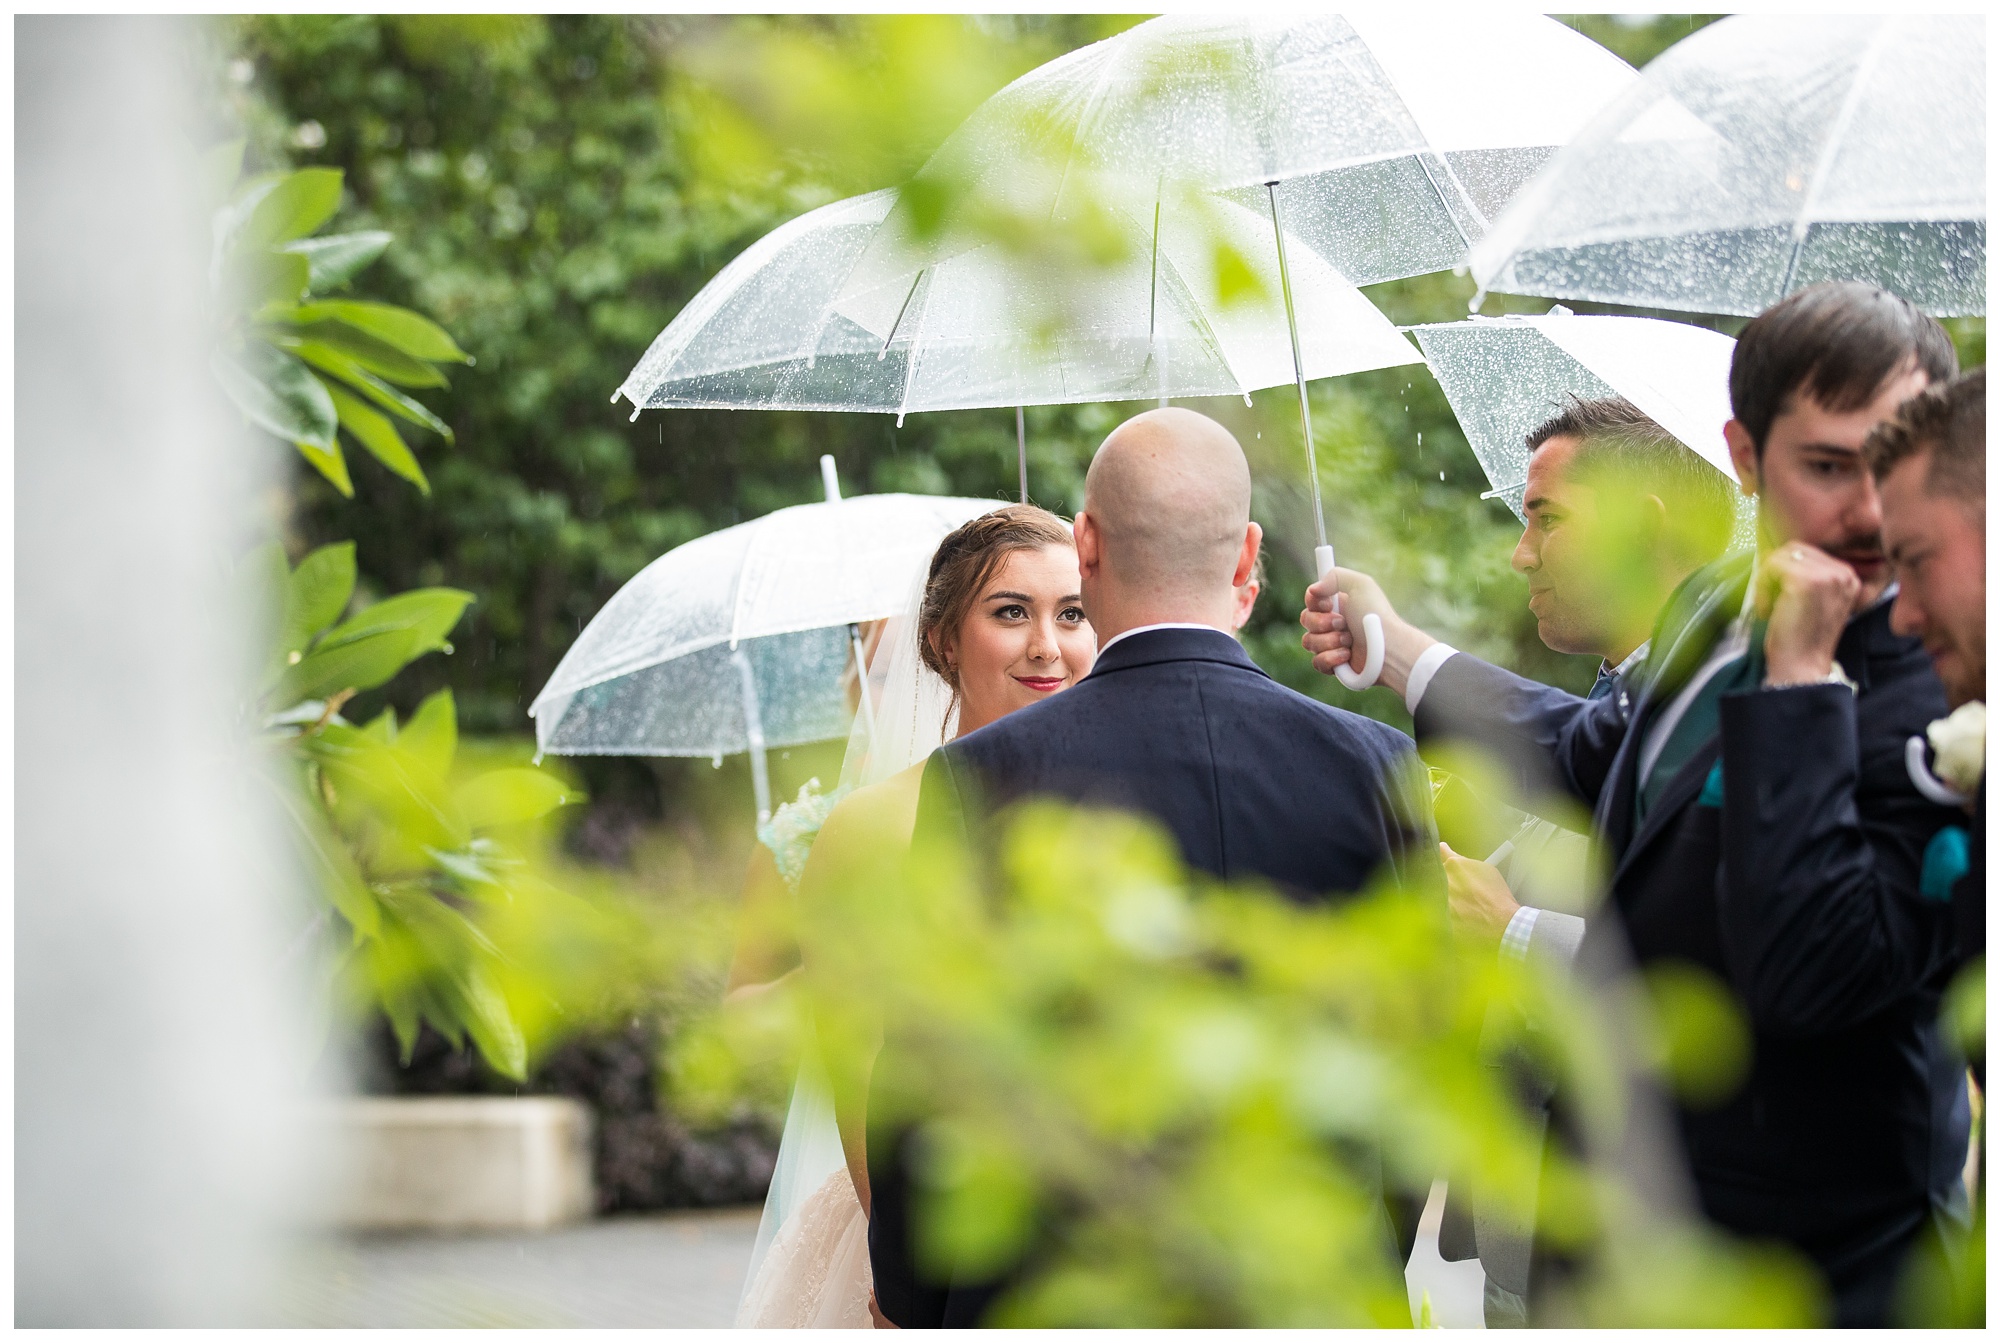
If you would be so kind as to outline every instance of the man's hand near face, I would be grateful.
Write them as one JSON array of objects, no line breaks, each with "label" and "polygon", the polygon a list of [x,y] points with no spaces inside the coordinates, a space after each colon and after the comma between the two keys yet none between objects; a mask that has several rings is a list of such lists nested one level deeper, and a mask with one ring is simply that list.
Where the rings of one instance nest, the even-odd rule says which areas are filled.
[{"label": "man's hand near face", "polygon": [[1764,649],[1767,663],[1765,685],[1770,687],[1824,682],[1833,671],[1835,647],[1866,591],[1852,567],[1813,546],[1795,542],[1782,545],[1760,557],[1754,601],[1755,612],[1768,623]]}]

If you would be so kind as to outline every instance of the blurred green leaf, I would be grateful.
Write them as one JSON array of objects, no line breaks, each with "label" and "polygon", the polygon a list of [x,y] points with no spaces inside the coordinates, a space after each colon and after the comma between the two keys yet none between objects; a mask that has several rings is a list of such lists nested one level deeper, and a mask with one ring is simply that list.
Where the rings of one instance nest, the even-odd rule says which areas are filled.
[{"label": "blurred green leaf", "polygon": [[235,241],[238,250],[258,250],[304,237],[320,228],[337,211],[342,193],[343,172],[333,168],[308,168],[281,177],[257,200]]},{"label": "blurred green leaf", "polygon": [[251,309],[272,305],[291,305],[300,301],[309,286],[310,270],[306,258],[273,251],[265,250],[250,254],[238,264],[238,283],[241,287],[244,300]]},{"label": "blurred green leaf", "polygon": [[284,591],[283,615],[278,639],[281,658],[293,653],[303,654],[314,637],[337,621],[351,600],[356,580],[355,544],[351,541],[322,546],[307,554],[290,573]]},{"label": "blurred green leaf", "polygon": [[403,386],[422,387],[442,387],[447,385],[441,374],[424,362],[416,360],[365,334],[331,323],[316,323],[311,326],[287,330],[266,328],[267,339],[324,368],[324,356],[330,352],[383,379]]},{"label": "blurred green leaf", "polygon": [[351,928],[355,942],[380,933],[380,910],[353,856],[317,806],[300,792],[282,789],[285,809],[304,845],[321,887],[332,905]]},{"label": "blurred green leaf", "polygon": [[451,429],[426,407],[385,383],[344,353],[317,343],[303,343],[297,353],[306,361],[344,380],[361,391],[378,405],[407,420],[438,432],[448,443],[454,439]]},{"label": "blurred green leaf", "polygon": [[393,239],[393,235],[387,231],[371,230],[318,237],[302,238],[280,245],[277,252],[302,256],[309,265],[309,290],[313,293],[323,293],[344,286],[357,274],[378,259]]},{"label": "blurred green leaf", "polygon": [[325,386],[299,360],[260,341],[250,341],[241,352],[216,351],[210,364],[225,391],[251,421],[283,439],[310,444],[330,453],[336,446],[337,416]]},{"label": "blurred green leaf", "polygon": [[559,780],[540,770],[529,768],[493,770],[459,787],[454,799],[467,822],[475,830],[533,820],[560,806],[585,800],[583,795],[567,787]]},{"label": "blurred green leaf", "polygon": [[1947,990],[1940,1015],[1949,1037],[1968,1058],[1978,1057],[1985,1047],[1986,1003],[1985,958],[1981,956],[1973,960],[1956,974]]},{"label": "blurred green leaf", "polygon": [[364,608],[324,635],[319,648],[330,649],[384,632],[407,632],[415,638],[413,657],[434,650],[451,650],[446,638],[473,599],[472,594],[454,589],[440,587],[415,590],[393,596]]},{"label": "blurred green leaf", "polygon": [[293,444],[303,458],[345,497],[352,498],[354,491],[343,454],[337,442],[332,448],[322,448],[314,444],[296,440]]},{"label": "blurred green leaf", "polygon": [[327,301],[305,305],[293,318],[300,323],[331,321],[343,323],[393,347],[409,357],[420,360],[472,363],[471,357],[464,353],[443,329],[418,313],[388,304],[358,301]]},{"label": "blurred green leaf", "polygon": [[447,688],[436,692],[425,699],[398,734],[401,746],[441,777],[450,770],[457,747],[456,710],[452,692]]},{"label": "blurred green leaf", "polygon": [[1750,1060],[1751,1038],[1742,1013],[1726,985],[1709,972],[1687,961],[1650,964],[1643,977],[1659,1024],[1659,1064],[1683,1102],[1694,1109],[1709,1108],[1730,1098],[1746,1075]]},{"label": "blurred green leaf", "polygon": [[374,456],[392,471],[416,484],[425,495],[430,494],[430,485],[421,467],[390,421],[339,386],[329,384],[328,389],[342,427],[346,429]]},{"label": "blurred green leaf", "polygon": [[345,689],[365,690],[386,682],[423,651],[419,632],[411,629],[389,629],[341,642],[338,646],[315,651],[287,669],[270,695],[274,704],[285,705],[309,698],[319,698]]},{"label": "blurred green leaf", "polygon": [[527,1068],[526,1044],[501,992],[482,965],[474,961],[466,967],[461,979],[465,1026],[489,1064],[502,1075],[518,1080],[525,1080]]}]

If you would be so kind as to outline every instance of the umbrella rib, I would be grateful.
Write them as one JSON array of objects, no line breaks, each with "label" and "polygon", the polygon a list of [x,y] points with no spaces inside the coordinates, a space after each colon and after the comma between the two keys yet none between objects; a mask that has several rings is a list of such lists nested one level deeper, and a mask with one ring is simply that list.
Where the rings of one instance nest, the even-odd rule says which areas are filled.
[{"label": "umbrella rib", "polygon": [[1890,28],[1898,22],[1893,16],[1886,17],[1856,67],[1853,79],[1805,186],[1805,192],[1793,224],[1792,248],[1777,296],[1781,298],[1791,292],[1811,224],[1811,215],[1842,138],[1857,109],[1860,93],[1876,62]]},{"label": "umbrella rib", "polygon": [[[921,338],[929,304],[929,296],[926,292],[926,302],[918,308],[910,342],[904,384],[897,412],[897,424],[899,428],[907,411],[910,397],[921,361]],[[913,284],[911,294],[905,301],[906,310],[914,298],[917,286]],[[924,272],[920,272],[918,279],[922,280]]]},{"label": "umbrella rib", "polygon": [[1203,307],[1195,298],[1193,291],[1179,271],[1170,253],[1165,256],[1164,275],[1185,299],[1187,308],[1194,320],[1196,329],[1210,353],[1236,383],[1238,395],[1248,396],[1249,390],[1245,385],[1241,376],[1228,356]]},{"label": "umbrella rib", "polygon": [[[1472,244],[1472,240],[1461,224],[1430,166],[1429,159],[1434,152],[1427,146],[1413,155],[1422,169],[1428,182],[1469,254]],[[1486,221],[1470,200],[1442,155],[1438,152],[1437,157],[1449,175],[1461,199],[1477,218],[1483,227]]]},{"label": "umbrella rib", "polygon": [[892,344],[917,289],[928,267],[919,269],[902,304],[877,356],[878,363],[883,360]]},{"label": "umbrella rib", "polygon": [[[1103,99],[1109,86],[1111,69],[1120,63],[1124,54],[1123,45],[1108,52],[1108,57],[1095,80],[1084,106],[1077,118],[1069,146],[1065,153],[1062,170],[1050,202],[1049,222],[1053,223],[1069,181],[1077,156],[1077,146],[1084,142],[1088,122]],[[1108,40],[1116,44],[1117,38]]]}]

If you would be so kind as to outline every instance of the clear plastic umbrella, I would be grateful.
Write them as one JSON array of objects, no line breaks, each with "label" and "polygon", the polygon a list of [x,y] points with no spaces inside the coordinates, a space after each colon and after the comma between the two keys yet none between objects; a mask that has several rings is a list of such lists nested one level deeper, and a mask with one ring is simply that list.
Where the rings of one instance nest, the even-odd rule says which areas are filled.
[{"label": "clear plastic umbrella", "polygon": [[[1267,218],[1224,200],[1211,200],[1199,219],[1170,219],[1155,236],[1149,200],[1144,221],[1114,215],[1126,244],[1120,256],[1070,272],[1028,269],[1002,243],[990,242],[932,261],[913,261],[885,283],[856,283],[856,265],[872,245],[876,256],[915,256],[882,236],[899,195],[893,189],[838,202],[800,216],[746,249],[690,302],[651,346],[617,393],[638,408],[689,407],[910,412],[1247,393],[1295,378],[1285,331],[1278,258]],[[1419,355],[1357,288],[1309,249],[1296,247],[1290,261],[1292,291],[1308,349],[1308,376],[1319,377],[1415,362]],[[1224,256],[1243,263],[1243,270],[1222,272]]]},{"label": "clear plastic umbrella", "polygon": [[[1324,522],[1305,386],[1324,357],[1302,298],[1307,263],[1328,262],[1348,280],[1366,283],[1457,265],[1493,209],[1635,75],[1605,49],[1544,15],[1455,13],[1449,41],[1440,41],[1434,14],[1376,11],[1360,16],[1165,16],[1039,67],[985,102],[937,152],[856,263],[844,297],[913,307],[929,277],[984,242],[985,228],[925,227],[919,216],[943,199],[966,219],[1076,220],[1081,226],[1108,215],[1141,221],[1157,244],[1225,198],[1257,217],[1272,239],[1298,389],[1321,574],[1335,563]],[[1495,66],[1555,72],[1538,88],[1495,89],[1489,73]],[[1366,665],[1339,673],[1351,689],[1372,684],[1380,664],[1381,638],[1364,636]],[[1179,351],[1158,352],[1171,366]]]},{"label": "clear plastic umbrella", "polygon": [[1625,397],[1682,443],[1731,479],[1735,476],[1721,428],[1731,415],[1727,378],[1735,342],[1728,336],[1684,323],[1624,316],[1575,316],[1560,308],[1547,315],[1486,318],[1411,328],[1493,488],[1484,497],[1500,497],[1520,517],[1527,462],[1526,434],[1559,411],[1567,398]]},{"label": "clear plastic umbrella", "polygon": [[1882,285],[1940,316],[1985,312],[1985,19],[1979,15],[1799,15],[1743,15],[1722,20],[1681,41],[1648,65],[1636,87],[1606,110],[1519,195],[1472,253],[1472,271],[1483,289],[1716,313],[1755,314],[1796,289],[1827,279],[1858,279]]},{"label": "clear plastic umbrella", "polygon": [[688,542],[655,560],[619,590],[582,632],[531,705],[540,752],[711,757],[750,751],[760,822],[771,812],[765,750],[844,736],[850,727],[840,680],[858,651],[858,623],[900,613],[921,568],[947,532],[997,506],[992,500],[900,494],[840,498],[825,458],[830,502],[793,506]]}]

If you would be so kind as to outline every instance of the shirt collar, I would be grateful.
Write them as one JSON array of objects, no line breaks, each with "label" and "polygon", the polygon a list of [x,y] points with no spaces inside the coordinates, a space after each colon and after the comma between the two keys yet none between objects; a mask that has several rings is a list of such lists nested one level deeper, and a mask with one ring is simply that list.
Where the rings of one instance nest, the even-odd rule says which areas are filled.
[{"label": "shirt collar", "polygon": [[1202,623],[1178,622],[1163,622],[1135,627],[1121,632],[1100,645],[1097,651],[1099,657],[1118,643],[1135,635],[1158,630],[1203,630],[1221,633],[1231,637],[1230,632],[1213,625]]},{"label": "shirt collar", "polygon": [[1614,667],[1605,660],[1601,660],[1600,676],[1618,677],[1626,675],[1643,660],[1650,649],[1650,638],[1636,648],[1624,659]]}]

